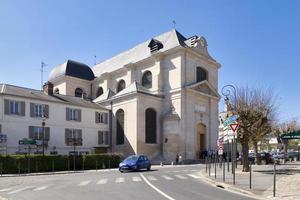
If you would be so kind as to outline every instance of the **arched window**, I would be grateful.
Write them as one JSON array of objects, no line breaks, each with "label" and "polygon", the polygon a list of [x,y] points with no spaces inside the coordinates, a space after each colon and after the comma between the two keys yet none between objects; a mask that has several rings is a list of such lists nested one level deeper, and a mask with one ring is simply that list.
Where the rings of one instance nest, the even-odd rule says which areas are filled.
[{"label": "arched window", "polygon": [[117,125],[116,138],[116,144],[119,145],[124,144],[124,111],[121,109],[119,109],[116,113],[116,121]]},{"label": "arched window", "polygon": [[147,71],[143,74],[142,79],[142,85],[146,88],[151,88],[152,86],[152,73],[149,71]]},{"label": "arched window", "polygon": [[101,87],[99,87],[97,91],[97,97],[101,96],[103,93],[103,88]]},{"label": "arched window", "polygon": [[145,112],[145,142],[148,143],[154,144],[157,143],[157,136],[156,131],[157,127],[156,122],[156,111],[150,108],[148,108]]},{"label": "arched window", "polygon": [[126,85],[125,81],[124,80],[120,80],[117,87],[117,92],[119,92],[124,89],[125,89]]},{"label": "arched window", "polygon": [[83,90],[80,88],[76,88],[75,93],[75,97],[83,97]]},{"label": "arched window", "polygon": [[201,67],[197,67],[196,70],[196,74],[197,78],[196,76],[197,82],[201,82],[202,81],[207,80],[207,71]]},{"label": "arched window", "polygon": [[59,94],[59,89],[57,87],[54,92],[54,94]]}]

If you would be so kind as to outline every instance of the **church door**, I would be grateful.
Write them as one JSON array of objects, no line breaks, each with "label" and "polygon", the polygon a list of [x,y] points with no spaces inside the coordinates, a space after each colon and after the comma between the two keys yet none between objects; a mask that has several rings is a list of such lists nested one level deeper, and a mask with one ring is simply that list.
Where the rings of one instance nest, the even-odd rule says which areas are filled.
[{"label": "church door", "polygon": [[206,138],[206,126],[204,124],[200,123],[197,126],[197,150],[198,158],[202,159],[201,158],[203,157],[203,154],[206,149],[206,142],[205,144]]}]

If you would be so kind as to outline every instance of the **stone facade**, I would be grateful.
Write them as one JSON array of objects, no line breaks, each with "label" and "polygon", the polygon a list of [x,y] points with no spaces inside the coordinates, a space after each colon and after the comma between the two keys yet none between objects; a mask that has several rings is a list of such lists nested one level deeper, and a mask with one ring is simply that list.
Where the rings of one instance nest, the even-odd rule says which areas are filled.
[{"label": "stone facade", "polygon": [[[94,102],[112,110],[112,130],[110,151],[126,155],[133,154],[146,154],[152,159],[174,160],[176,155],[180,154],[186,159],[198,159],[204,151],[216,148],[218,133],[218,103],[220,98],[218,94],[218,72],[220,65],[208,54],[206,38],[195,36],[186,38],[175,30],[171,30],[105,61],[95,65],[92,69],[95,76],[94,80],[83,80],[66,75],[51,79],[55,89],[59,88],[60,94],[73,95],[76,88],[82,88],[88,96]],[[145,86],[143,82],[143,77],[147,71],[151,73],[151,87]],[[151,121],[152,128],[147,124],[146,115],[147,110],[155,111],[155,115]],[[155,142],[146,142],[147,126],[155,135]],[[120,123],[115,114],[120,110],[124,111],[124,123]],[[117,135],[124,131],[124,144],[117,144]],[[122,79],[125,83],[125,88],[119,92],[116,88]],[[97,93],[100,87],[103,92]]]}]

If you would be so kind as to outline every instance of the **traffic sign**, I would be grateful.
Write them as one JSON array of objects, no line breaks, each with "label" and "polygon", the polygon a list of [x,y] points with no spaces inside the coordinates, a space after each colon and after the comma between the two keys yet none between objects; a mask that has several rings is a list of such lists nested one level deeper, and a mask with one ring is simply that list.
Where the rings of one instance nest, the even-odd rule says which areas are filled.
[{"label": "traffic sign", "polygon": [[229,125],[231,129],[235,134],[237,130],[239,126],[239,124],[238,123],[234,124],[231,124]]}]

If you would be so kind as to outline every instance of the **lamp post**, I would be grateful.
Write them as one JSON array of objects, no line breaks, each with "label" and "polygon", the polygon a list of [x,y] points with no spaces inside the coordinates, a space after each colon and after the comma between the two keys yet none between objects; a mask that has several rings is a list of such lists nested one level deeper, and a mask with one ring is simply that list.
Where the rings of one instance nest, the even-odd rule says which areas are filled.
[{"label": "lamp post", "polygon": [[[236,87],[233,85],[228,84],[230,85],[225,85],[222,89],[222,95],[226,98],[224,98],[226,106],[227,106],[227,111],[235,111],[237,107],[237,96]],[[235,184],[235,168],[237,168],[236,156],[237,152],[237,142],[234,134],[233,137],[231,144],[231,150],[232,168],[233,180],[233,184]],[[233,96],[234,98],[234,104],[233,106],[230,102],[230,97]],[[229,142],[228,143],[229,145]]]}]

